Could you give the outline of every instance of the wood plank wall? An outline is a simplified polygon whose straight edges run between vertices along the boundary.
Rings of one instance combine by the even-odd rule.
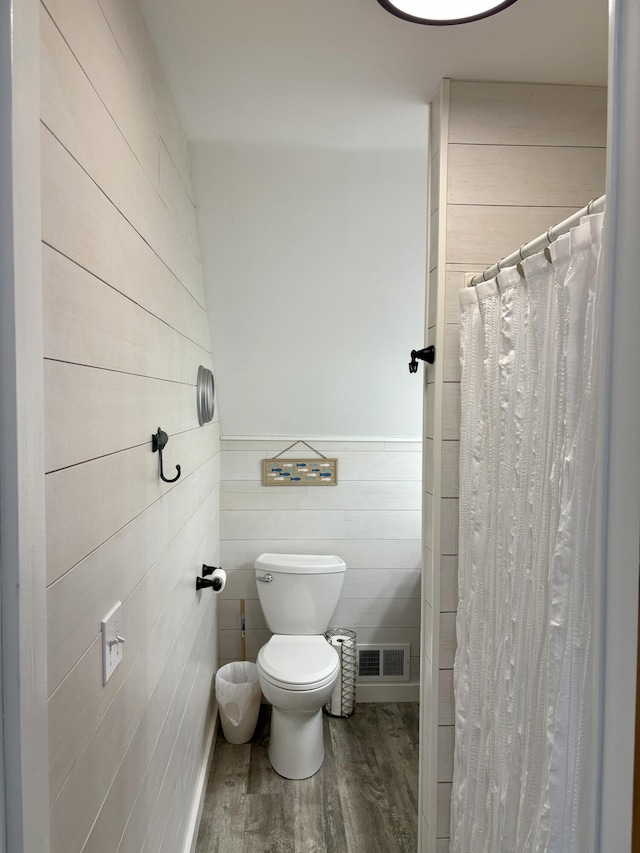
[[[46,428],[46,468],[50,820],[53,853],[140,851],[175,853],[183,848],[213,711],[212,679],[217,663],[217,598],[194,591],[200,564],[219,560],[219,423],[198,427],[195,388],[198,364],[212,365],[187,144],[136,4],[128,0],[45,0],[41,8],[42,102],[41,106]],[[123,604],[124,659],[106,686],[102,685],[100,621],[119,599]],[[171,436],[165,454],[169,477],[179,462],[183,476],[173,485],[158,481],[158,455],[151,453],[150,436],[160,426]]]
[[[460,390],[458,291],[464,286],[464,273],[481,271],[605,192],[606,88],[444,81],[440,93],[432,104],[429,278],[427,299],[428,337],[441,355],[428,371],[425,429],[426,497],[425,501],[424,644],[423,741],[421,824],[421,849],[443,853],[449,847],[449,819],[454,743],[453,677],[457,596],[458,490]]]
[[[238,659],[240,652],[240,599],[246,599],[246,656],[252,660],[271,634],[266,627],[257,596],[253,562],[262,552],[338,554],[348,565],[341,597],[331,625],[355,629],[359,643],[409,643],[411,647],[411,681],[358,688],[358,701],[374,700],[399,701],[418,698],[420,621],[421,446],[420,442],[324,441],[312,443],[323,455],[339,458],[339,481],[336,487],[262,487],[262,460],[279,454],[290,442],[222,439],[221,530],[222,558],[229,580],[220,602],[220,661]],[[282,457],[311,454],[300,445]]]

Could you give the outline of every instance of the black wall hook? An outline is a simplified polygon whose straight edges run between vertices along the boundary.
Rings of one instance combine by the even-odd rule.
[[[166,432],[162,431],[159,426],[157,433],[152,435],[152,452],[159,452],[159,469],[160,477],[164,482],[171,483],[176,482],[179,478],[181,474],[181,465],[176,465],[177,475],[173,478],[169,478],[165,477],[163,469],[163,450],[168,442],[169,438]]]
[[[435,347],[431,345],[425,348],[418,350],[411,350],[411,360],[409,364],[409,373],[416,373],[418,368],[418,359],[425,361],[430,364],[433,364],[435,359]]]

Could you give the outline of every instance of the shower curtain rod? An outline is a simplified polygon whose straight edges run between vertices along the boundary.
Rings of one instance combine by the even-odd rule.
[[[515,252],[501,259],[495,264],[487,268],[483,272],[476,275],[468,282],[469,288],[494,277],[503,269],[514,266],[526,258],[531,256],[545,248],[559,237],[569,232],[571,228],[579,224],[582,217],[587,215],[600,213],[604,211],[606,196],[604,195],[599,198],[589,202],[589,204],[566,219],[550,228],[543,234],[522,246]]]

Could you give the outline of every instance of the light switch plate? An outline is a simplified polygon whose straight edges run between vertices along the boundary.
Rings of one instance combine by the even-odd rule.
[[[121,610],[122,604],[119,600],[117,603],[101,622],[102,630],[103,674],[103,685],[105,685],[121,661],[123,656],[123,647]],[[120,640],[116,639],[120,636]]]

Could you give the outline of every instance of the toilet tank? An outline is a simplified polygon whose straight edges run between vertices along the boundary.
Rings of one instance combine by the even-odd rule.
[[[262,554],[255,562],[256,583],[262,608],[268,628],[275,634],[312,635],[321,634],[327,629],[340,595],[346,568],[344,561],[337,556]]]

